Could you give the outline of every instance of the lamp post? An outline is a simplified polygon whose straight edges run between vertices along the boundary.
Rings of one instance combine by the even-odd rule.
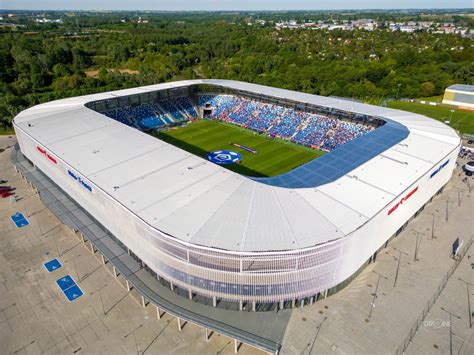
[[[107,315],[107,311],[106,313],[102,297],[101,290],[107,286],[107,284],[105,284],[97,290],[94,291],[90,293],[91,295],[97,292],[99,292],[99,296],[101,303],[103,314],[105,316]]]
[[[400,91],[400,86],[402,86],[402,84],[398,83],[397,86],[397,95],[395,97],[398,101],[398,94]]]
[[[448,222],[449,216],[449,196],[446,200],[446,222]]]
[[[140,353],[140,349],[139,349],[136,337],[136,331],[143,327],[143,324],[141,324],[137,327],[131,332],[125,335],[124,334],[124,338],[126,338],[130,335],[133,334],[134,338],[135,345],[135,349],[138,355]]]
[[[459,187],[454,187],[457,189],[458,193],[457,196],[458,194],[458,207],[462,206],[461,205],[461,192],[465,193],[464,192],[464,190],[463,189]]]
[[[312,343],[311,347],[309,351],[309,355],[310,354],[312,353],[315,342],[319,334],[321,328],[323,324],[327,319],[328,317],[326,316],[321,322],[318,326],[317,329],[318,329]]]
[[[467,292],[467,296],[468,310],[469,326],[471,330],[472,328],[472,315],[470,301],[470,291],[469,286],[474,286],[474,284],[471,283],[460,278],[458,278],[458,280],[466,284]]]
[[[400,250],[396,248],[394,248],[395,250],[399,252],[399,254],[397,266],[396,273],[394,281],[394,283],[393,287],[396,287],[397,280],[398,278],[399,270],[401,263],[401,255],[404,254],[408,256],[409,254]]]
[[[436,215],[433,213],[427,213],[432,216],[432,221],[431,236],[431,240],[435,239],[434,235],[435,227],[435,219]]]
[[[452,318],[453,316],[458,319],[460,319],[462,318],[448,311],[442,307],[440,307],[440,309],[449,314],[449,335],[450,351],[450,355],[454,354],[453,353],[452,334],[453,336],[452,327]]]
[[[373,296],[369,313],[368,318],[371,318],[373,310],[373,309],[375,306],[375,301],[377,297],[377,293],[379,285],[380,279],[381,277],[387,280],[389,278],[375,271],[373,271],[374,273],[378,275],[378,277],[375,290]]]
[[[419,236],[421,235],[425,235],[424,233],[420,232],[417,231],[412,229],[412,230],[416,235],[415,253],[414,254],[414,261],[415,263],[418,259],[417,257],[419,246],[421,243],[421,239],[419,242]]]
[[[397,100],[399,96],[399,92],[401,85],[399,82],[397,85],[397,89],[396,98]]]

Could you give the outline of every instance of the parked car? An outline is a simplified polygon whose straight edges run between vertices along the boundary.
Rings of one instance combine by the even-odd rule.
[[[9,186],[1,186],[0,188],[0,192],[7,192],[12,191],[15,189]]]
[[[7,180],[0,180],[0,184],[4,184],[8,182]]]
[[[7,198],[14,195],[12,192],[0,192],[0,198]]]

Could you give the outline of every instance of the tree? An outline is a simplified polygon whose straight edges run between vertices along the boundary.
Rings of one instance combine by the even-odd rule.
[[[431,82],[425,82],[421,84],[420,89],[420,95],[423,97],[429,97],[434,95],[435,91],[435,85]]]

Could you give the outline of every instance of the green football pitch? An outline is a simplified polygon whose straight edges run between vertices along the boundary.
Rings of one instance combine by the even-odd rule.
[[[433,118],[442,122],[451,121],[450,125],[455,129],[460,131],[461,133],[474,134],[474,111],[470,111],[451,107],[441,106],[433,106],[416,102],[394,101],[390,101],[387,105],[388,107],[402,110],[412,112]]]
[[[160,139],[201,157],[205,158],[208,152],[220,150],[230,150],[242,154],[242,160],[240,164],[224,165],[223,166],[238,173],[250,176],[261,177],[275,176],[291,170],[324,154],[324,152],[297,145],[293,143],[277,139],[272,139],[249,130],[232,125],[215,121],[201,120],[181,127],[159,132],[155,136]],[[256,151],[256,155],[231,145],[231,142],[243,145]]]

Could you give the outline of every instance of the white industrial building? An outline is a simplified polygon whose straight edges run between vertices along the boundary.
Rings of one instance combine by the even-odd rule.
[[[445,93],[443,97],[443,104],[453,105],[458,107],[474,110],[474,85],[454,84],[445,89]]]

